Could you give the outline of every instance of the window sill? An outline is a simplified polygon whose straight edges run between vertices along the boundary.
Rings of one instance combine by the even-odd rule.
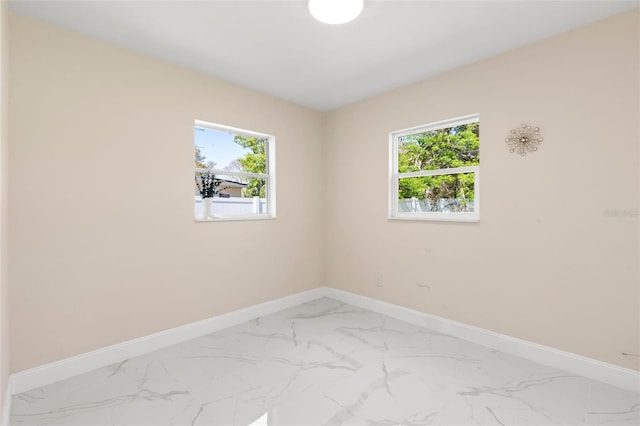
[[[238,221],[252,221],[269,220],[273,220],[277,218],[275,216],[267,215],[253,215],[251,216],[238,216],[220,217],[213,219],[195,219],[196,224],[197,223],[221,222]]]
[[[408,215],[404,216],[392,216],[388,217],[388,221],[424,221],[447,222],[477,223],[480,221],[479,216],[457,216],[459,217],[445,216]]]

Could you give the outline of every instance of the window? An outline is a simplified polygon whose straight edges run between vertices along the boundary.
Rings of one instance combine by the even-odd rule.
[[[274,150],[275,138],[269,135],[196,120],[194,128],[195,162],[195,221],[205,221],[249,219],[266,219],[275,217],[275,163]]]
[[[390,218],[395,219],[426,220],[479,221],[479,115],[474,115],[433,123],[418,127],[390,133]]]

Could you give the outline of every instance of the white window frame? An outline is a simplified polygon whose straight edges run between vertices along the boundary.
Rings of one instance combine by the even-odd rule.
[[[195,120],[194,125],[194,132],[196,127],[202,127],[215,130],[219,130],[250,137],[254,137],[266,140],[267,145],[265,149],[267,174],[233,171],[210,168],[195,168],[194,172],[208,172],[216,175],[231,176],[235,176],[243,178],[258,178],[265,179],[267,187],[266,206],[266,213],[258,214],[244,215],[222,216],[215,219],[205,219],[195,218],[197,223],[206,222],[233,221],[242,220],[253,220],[276,219],[276,186],[275,163],[275,136],[267,134],[209,122],[200,120]]]
[[[389,219],[394,220],[454,221],[461,222],[478,222],[480,218],[480,166],[472,166],[400,173],[398,171],[398,141],[400,137],[472,123],[479,122],[479,113],[436,122],[388,133],[389,135]],[[474,173],[474,212],[398,212],[399,188],[399,182],[401,178],[454,174]]]

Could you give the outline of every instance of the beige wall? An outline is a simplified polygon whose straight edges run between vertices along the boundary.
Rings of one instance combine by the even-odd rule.
[[[8,309],[8,240],[7,236],[8,226],[8,213],[7,209],[8,189],[8,157],[7,153],[8,145],[8,28],[7,1],[0,0],[0,413],[2,413],[8,381],[9,366]]]
[[[11,368],[14,372],[140,336],[324,285],[322,189],[321,114],[256,92],[163,63],[16,15],[10,15],[10,64],[12,100],[9,157],[10,164],[11,336]],[[275,135],[278,188],[277,220],[195,223],[193,209],[193,129],[194,118]],[[217,263],[223,251],[224,263]]]
[[[327,230],[327,284],[350,291],[637,370],[635,359],[622,357],[621,352],[640,353],[638,242],[639,50],[639,26],[637,10],[363,101],[328,114],[327,121]],[[478,112],[481,120],[481,221],[477,224],[387,221],[388,132]],[[539,151],[524,157],[509,153],[504,141],[510,130],[524,122],[540,126],[545,139]],[[357,191],[343,192],[344,181]],[[382,287],[374,285],[377,277],[382,280]]]

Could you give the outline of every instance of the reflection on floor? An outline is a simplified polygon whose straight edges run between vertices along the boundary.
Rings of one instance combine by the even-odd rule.
[[[640,395],[577,376],[329,299],[323,298],[281,312],[25,393],[13,397],[11,425],[419,425],[457,425],[480,424],[511,425],[581,424],[640,425]]]

